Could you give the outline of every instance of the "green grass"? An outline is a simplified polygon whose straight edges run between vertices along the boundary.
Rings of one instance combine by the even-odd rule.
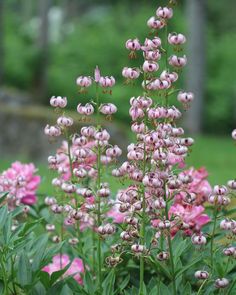
[[[229,137],[224,137],[206,136],[207,135],[195,138],[195,143],[193,147],[192,152],[187,161],[187,165],[192,165],[197,168],[204,166],[208,170],[210,183],[213,185],[218,184],[224,184],[230,179],[236,178],[236,145],[234,141]]]
[[[192,152],[188,158],[187,163],[188,167],[193,166],[197,168],[204,166],[208,170],[209,174],[209,180],[212,185],[217,184],[224,184],[230,179],[236,178],[236,146],[234,142],[230,138],[209,136],[203,135],[205,136],[200,136],[195,139],[195,143],[192,149]],[[42,181],[40,186],[39,193],[51,195],[53,194],[53,189],[51,185],[51,181],[54,176],[55,178],[55,173],[47,168],[46,164],[38,163],[36,163],[38,169],[38,173],[42,176]],[[18,157],[15,159],[2,159],[0,163],[0,172],[10,166],[11,162],[14,160],[20,160],[24,162],[27,162],[24,157]],[[112,180],[111,186],[115,192],[120,186],[119,180]],[[107,181],[111,181],[108,178]]]

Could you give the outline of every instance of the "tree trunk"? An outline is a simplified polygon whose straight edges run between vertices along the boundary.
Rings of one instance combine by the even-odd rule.
[[[3,1],[5,0],[0,0],[0,85],[4,84],[3,83],[4,73],[4,19],[3,21],[4,13],[4,6]]]
[[[37,42],[37,46],[39,54],[37,67],[35,75],[35,83],[36,97],[40,102],[44,102],[47,100],[48,86],[48,76],[49,54],[49,38],[48,34],[49,32],[49,20],[48,15],[50,7],[51,1],[52,0],[41,0],[37,3],[39,3],[39,9],[40,27],[39,34]]]
[[[191,108],[187,111],[184,123],[186,130],[194,134],[202,132],[203,118],[203,111],[204,91],[206,79],[206,63],[205,59],[206,53],[205,39],[206,29],[206,0],[186,0],[186,5],[187,21],[189,30],[187,38],[188,44],[188,54],[187,52],[188,62],[186,72],[186,90],[194,93],[195,98],[191,105]]]

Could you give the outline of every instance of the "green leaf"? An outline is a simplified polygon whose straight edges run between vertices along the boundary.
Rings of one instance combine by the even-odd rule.
[[[222,263],[218,262],[216,262],[215,265],[217,273],[219,277],[224,277],[225,271],[223,266]]]
[[[58,253],[60,252],[60,250],[64,243],[64,241],[61,243],[59,243],[45,250],[45,256],[44,254],[43,264],[46,265],[51,261],[53,256]]]
[[[0,228],[3,228],[7,219],[8,215],[8,209],[6,205],[1,208],[0,209]]]
[[[46,294],[46,290],[42,283],[40,282],[38,282],[34,287],[32,290],[33,291],[29,294],[32,295],[44,295]]]
[[[125,289],[128,284],[130,280],[130,275],[128,275],[130,274],[126,275],[125,279],[121,282],[117,288],[117,289],[114,294],[114,295],[119,294]]]
[[[164,283],[160,281],[159,291],[160,289],[161,291],[161,295],[172,295],[172,294],[169,288]]]
[[[47,295],[60,294],[60,293],[62,290],[65,284],[65,282],[66,281],[62,280],[60,281],[55,284],[49,289],[48,288]]]
[[[88,271],[85,272],[84,281],[84,287],[87,292],[90,292],[90,294],[94,294],[95,290],[94,285],[95,285],[95,281],[94,281],[90,272]]]
[[[43,284],[47,290],[50,286],[50,277],[49,273],[48,273],[44,271],[40,271],[38,274],[38,276],[40,280]]]
[[[72,291],[73,289],[74,294],[83,295],[81,294],[86,295],[91,295],[85,291],[83,287],[84,286],[82,286],[76,281],[72,278],[71,277],[67,277],[66,280],[67,285],[69,286]]]
[[[3,233],[5,244],[9,245],[7,244],[9,244],[10,237],[12,233],[11,229],[12,221],[11,216],[7,216],[9,217],[5,220],[5,223],[3,227]]]
[[[109,295],[113,294],[114,287],[115,281],[115,273],[113,268],[106,277],[102,284],[103,292],[102,294],[105,295]]]
[[[156,285],[154,288],[153,287],[149,293],[149,295],[157,295],[158,293],[158,288]]]
[[[201,260],[202,258],[203,257],[198,257],[194,259],[193,259],[191,263],[181,269],[176,272],[176,279],[186,271]]]
[[[23,212],[23,208],[22,207],[18,207],[12,211],[11,214],[14,219],[16,217]]]
[[[43,218],[40,218],[40,219],[30,222],[25,223],[23,229],[22,227],[21,236],[24,236],[33,230],[33,228],[34,228],[38,225],[43,221]]]
[[[51,275],[50,284],[53,285],[61,276],[62,278],[62,276],[69,268],[71,264],[71,261],[67,266],[62,269],[61,269],[58,271],[52,273]]]
[[[150,257],[150,259],[153,264],[157,270],[158,271],[164,275],[168,278],[171,279],[171,275],[169,271],[166,267],[164,263],[160,262],[156,259],[154,258],[156,257]]]
[[[2,204],[7,197],[8,193],[9,192],[4,192],[6,193],[0,194],[0,206]]]
[[[17,275],[17,279],[18,279],[20,285],[23,286],[30,285],[32,282],[32,277],[31,266],[28,258],[25,252],[22,252],[20,255],[18,263]]]
[[[71,289],[70,289],[68,285],[64,285],[64,286],[60,294],[61,295],[73,295],[73,293]]]
[[[143,295],[148,295],[147,292],[146,286],[144,282],[143,283]]]
[[[1,279],[0,281],[0,294],[3,294],[4,287],[4,283]]]
[[[192,294],[191,285],[189,282],[187,282],[183,290],[183,295],[191,295]]]
[[[149,282],[147,287],[148,291],[150,291],[157,285],[157,281],[156,278],[152,277],[150,281]]]
[[[32,270],[35,271],[43,266],[43,261],[42,261],[45,254],[45,250],[48,242],[48,236],[45,234],[44,234],[40,236],[34,244],[33,247],[36,254],[35,256],[34,254],[34,258],[32,266]]]

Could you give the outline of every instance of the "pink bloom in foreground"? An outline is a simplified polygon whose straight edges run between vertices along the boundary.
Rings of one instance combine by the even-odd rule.
[[[184,223],[188,225],[190,230],[194,230],[199,231],[202,227],[204,225],[210,221],[210,219],[208,215],[204,214],[203,213],[205,209],[203,206],[187,205],[185,206],[181,204],[175,203],[177,204],[172,205],[169,210],[169,217],[174,216],[176,216],[180,218]]]
[[[36,203],[37,199],[36,195],[36,191],[39,185],[40,181],[40,176],[35,175],[36,169],[33,163],[27,164],[23,164],[19,161],[12,163],[11,167],[5,171],[0,175],[0,192],[8,192],[9,199],[14,200],[9,206],[13,206],[16,201],[17,204],[21,203],[29,205],[32,205]]]
[[[124,222],[124,220],[125,216],[127,215],[119,211],[119,206],[116,202],[111,209],[107,212],[107,216],[113,218],[113,222],[118,224]]]
[[[191,177],[192,181],[187,185],[187,192],[196,194],[196,199],[195,204],[197,205],[201,204],[206,201],[208,197],[212,190],[212,189],[207,179],[208,175],[208,174],[207,170],[203,167],[198,169],[191,168],[180,173],[180,176],[187,176]],[[181,193],[176,196],[175,199],[177,202],[181,202],[183,197],[185,193]]]
[[[50,274],[50,275],[54,272],[58,271],[65,268],[70,262],[70,259],[68,255],[64,254],[62,255],[57,255],[53,257],[52,263],[44,267],[42,270]],[[68,276],[72,276],[79,284],[83,284],[83,279],[82,281],[81,273],[84,273],[84,268],[83,261],[79,258],[74,258],[74,259],[71,264],[67,271],[63,274],[63,278]]]

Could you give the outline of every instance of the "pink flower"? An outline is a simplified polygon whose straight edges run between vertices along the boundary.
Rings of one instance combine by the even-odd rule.
[[[137,68],[132,68],[124,67],[122,71],[122,76],[129,79],[136,79],[138,78],[140,74],[140,70]]]
[[[72,276],[81,286],[83,283],[83,279],[82,281],[81,273],[84,273],[84,266],[83,261],[79,258],[74,258],[70,266],[67,271],[63,274],[63,278],[68,276]],[[50,275],[55,272],[65,268],[70,262],[70,259],[68,255],[64,254],[62,255],[57,255],[53,257],[52,263],[44,267],[42,270],[50,274]]]
[[[149,18],[147,22],[148,27],[154,29],[160,29],[164,27],[165,23],[162,21],[157,19],[153,16]]]
[[[185,43],[186,41],[186,39],[184,35],[182,34],[172,33],[168,35],[168,42],[173,45],[180,45]]]
[[[179,57],[175,55],[172,55],[169,59],[169,64],[174,67],[179,68],[184,67],[186,65],[187,61],[187,59],[185,55],[183,57]]]
[[[98,83],[101,77],[100,70],[97,65],[94,72],[94,79],[96,83]]]
[[[9,169],[3,172],[0,176],[0,192],[8,192],[8,195],[11,200],[10,206],[14,207],[15,203],[21,203],[29,205],[32,205],[36,203],[37,199],[36,195],[36,191],[39,185],[40,181],[40,176],[35,175],[36,169],[33,163],[27,164],[23,164],[19,162],[14,162]]]
[[[96,161],[96,154],[95,154],[91,152],[86,152],[89,149],[93,148],[95,144],[95,141],[93,140],[87,142],[83,145],[83,149],[79,148],[78,143],[78,138],[74,138],[76,139],[73,139],[71,147],[70,152],[72,156],[75,155],[75,156],[79,153],[77,152],[82,150],[85,151],[85,159],[84,157],[82,162],[74,161],[72,162],[73,169],[78,168],[82,168],[88,171],[90,170],[92,166]],[[67,155],[68,151],[68,145],[67,141],[63,141],[62,145],[57,151],[56,157],[56,161],[55,165],[50,165],[50,162],[49,164],[50,168],[51,168],[58,171],[61,177],[60,178],[66,181],[70,180],[71,176],[70,166],[69,159]]]
[[[159,7],[156,12],[156,15],[161,18],[165,19],[169,19],[173,16],[173,12],[172,8],[165,7],[161,8],[163,7]]]
[[[190,230],[193,229],[199,231],[202,227],[203,225],[207,224],[210,220],[209,216],[203,213],[205,209],[203,206],[188,205],[184,205],[176,203],[170,207],[169,212],[169,217],[173,216],[171,215],[177,216],[185,223],[190,226]]]
[[[193,101],[194,97],[194,96],[192,92],[184,92],[180,91],[177,97],[177,100],[182,103],[187,104]]]
[[[192,193],[196,194],[196,200],[195,204],[201,204],[205,201],[206,201],[208,197],[212,190],[212,189],[208,181],[207,182],[208,173],[204,167],[197,169],[191,168],[187,170],[180,173],[180,177],[183,176],[188,176],[192,178],[192,182],[190,182],[187,186],[187,192]],[[181,202],[183,197],[185,193],[181,193],[177,195],[176,195],[175,199],[180,201]]]
[[[158,70],[159,69],[159,65],[155,62],[146,60],[143,65],[143,71],[146,72],[154,72]]]
[[[56,96],[58,97],[52,96],[50,100],[50,102],[51,106],[56,107],[62,108],[66,107],[67,103],[67,99],[66,97]]]
[[[87,76],[79,76],[76,80],[76,84],[81,87],[86,87],[84,88],[91,86],[92,82],[92,81],[91,77]]]
[[[57,137],[61,135],[61,130],[59,126],[55,125],[56,126],[51,126],[47,124],[45,127],[44,131],[45,135],[51,136],[53,137]]]
[[[115,78],[112,76],[109,77],[107,76],[103,77],[100,77],[99,82],[100,86],[105,88],[109,87],[113,87],[115,84]]]
[[[99,109],[102,114],[107,115],[111,115],[117,112],[117,108],[114,104],[110,103],[105,103],[107,104],[102,104]]]
[[[107,217],[113,218],[113,222],[116,223],[123,223],[125,218],[127,215],[126,213],[122,213],[119,209],[120,208],[120,204],[121,204],[119,200],[117,199],[114,203],[112,207],[107,213]]]
[[[125,46],[127,49],[132,51],[139,50],[141,46],[138,39],[137,38],[135,39],[132,40],[132,39],[127,40]]]

